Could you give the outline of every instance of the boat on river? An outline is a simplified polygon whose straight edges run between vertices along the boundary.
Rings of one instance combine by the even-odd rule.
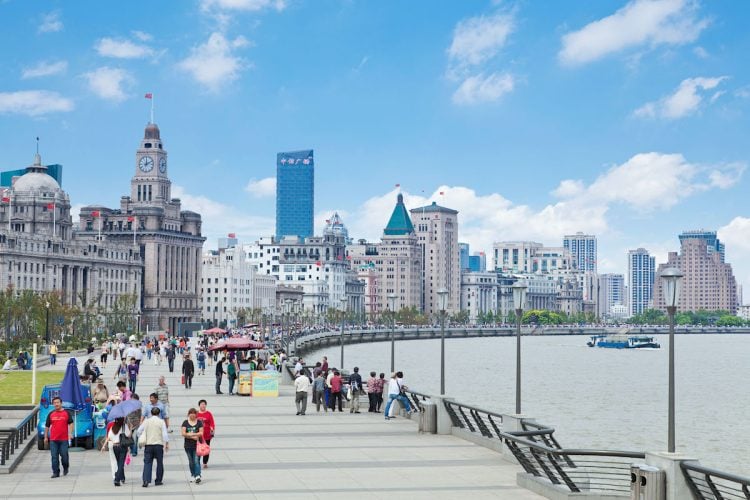
[[[593,335],[587,343],[588,347],[596,347],[622,349],[649,348],[660,348],[660,344],[654,340],[654,337],[639,335]]]

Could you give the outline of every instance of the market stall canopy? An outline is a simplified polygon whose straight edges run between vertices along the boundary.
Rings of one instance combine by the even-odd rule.
[[[226,330],[216,327],[209,329],[204,331],[204,333],[211,334],[225,334],[226,332]]]
[[[256,341],[251,339],[243,338],[230,338],[221,340],[209,348],[210,351],[214,351],[219,350],[219,351],[226,350],[234,351],[239,350],[262,349],[265,347],[263,342]]]

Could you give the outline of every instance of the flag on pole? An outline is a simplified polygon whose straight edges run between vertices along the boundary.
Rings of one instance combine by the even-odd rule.
[[[146,93],[144,97],[147,99],[153,99],[153,94],[151,93]]]
[[[441,191],[440,190],[439,195],[443,196],[445,194],[443,193],[445,192]]]
[[[100,216],[100,211],[92,211],[91,214],[92,217],[96,217],[95,218]]]
[[[2,198],[2,203],[10,203],[10,197],[4,194]]]
[[[47,205],[47,209],[52,210],[54,210],[55,206],[55,204],[53,203],[48,203]]]
[[[396,184],[395,185],[396,188],[400,188],[400,184],[398,183]]]
[[[236,233],[229,233],[228,236],[228,238],[236,238]]]
[[[135,218],[132,216],[128,216],[127,221],[130,222],[134,222]]]

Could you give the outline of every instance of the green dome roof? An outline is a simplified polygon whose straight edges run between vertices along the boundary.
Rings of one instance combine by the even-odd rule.
[[[414,228],[409,216],[408,212],[403,203],[403,194],[398,194],[397,202],[387,226],[384,231],[384,235],[407,235],[414,232]]]

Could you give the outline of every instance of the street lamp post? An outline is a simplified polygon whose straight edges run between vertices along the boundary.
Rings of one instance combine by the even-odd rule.
[[[664,282],[663,287],[664,298],[669,319],[669,346],[668,391],[668,453],[675,453],[675,372],[674,359],[675,355],[674,346],[674,330],[676,309],[680,293],[683,275],[679,269],[673,268],[667,268],[660,274]]]
[[[390,369],[392,374],[395,372],[395,302],[398,297],[394,294],[388,294],[387,297],[391,314],[391,365]]]
[[[45,341],[47,346],[51,345],[50,344],[49,320],[49,315],[50,303],[51,302],[47,301],[45,303],[46,309],[46,313],[45,334]]]
[[[340,299],[341,304],[342,314],[340,341],[341,357],[339,370],[343,370],[344,364],[344,343],[343,339],[345,323],[345,316],[347,308],[347,300],[345,296]]]
[[[444,288],[437,291],[440,303],[441,327],[441,360],[440,383],[440,393],[442,397],[445,393],[445,327],[446,307],[448,291]]]
[[[283,317],[286,316],[286,329],[290,328],[289,327],[289,321],[292,299],[288,298],[284,300],[284,311],[282,312],[281,337],[281,341],[282,349],[287,350],[286,346],[284,343],[284,335],[285,331]],[[287,343],[288,341],[289,333],[287,330]]]
[[[513,300],[516,316],[516,335],[517,339],[516,346],[516,399],[515,410],[516,414],[521,414],[521,325],[523,310],[526,298],[526,293],[527,285],[517,282],[511,286],[513,295]]]

